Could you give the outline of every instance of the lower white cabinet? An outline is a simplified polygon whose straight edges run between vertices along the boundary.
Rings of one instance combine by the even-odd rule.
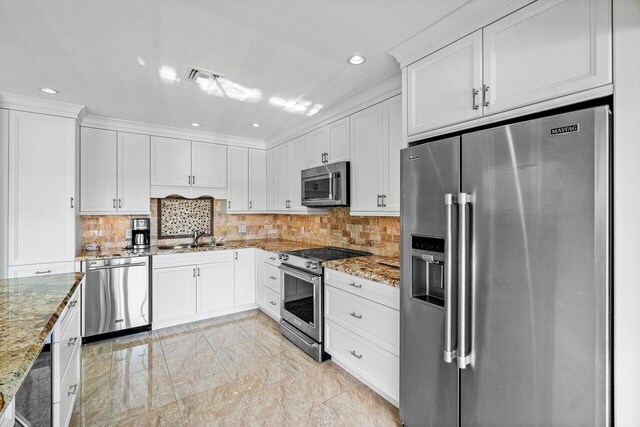
[[[0,427],[15,427],[15,402],[12,400],[6,407],[3,414],[0,418]]]
[[[234,251],[234,280],[235,286],[234,305],[239,306],[256,303],[256,262],[255,249],[239,249]]]
[[[197,312],[202,313],[234,307],[234,265],[233,261],[225,261],[208,264],[201,264],[196,267],[197,271]]]
[[[260,251],[260,255],[257,259],[256,265],[258,269],[256,276],[257,277],[256,288],[256,300],[258,305],[262,310],[276,321],[280,320],[280,274],[279,267],[280,261],[277,254],[265,251]]]
[[[58,274],[67,273],[71,273],[76,271],[74,262],[62,262],[60,263],[36,264],[16,266],[10,266],[8,269],[8,278],[17,278],[42,275]]]
[[[276,292],[269,288],[265,288],[265,298],[264,309],[266,313],[276,320],[279,321],[281,317],[280,314],[280,294]]]
[[[399,288],[389,286],[331,270],[325,270],[325,302],[324,306],[325,328],[325,351],[331,355],[333,360],[380,394],[394,405],[398,406],[399,390],[399,343],[400,327],[399,304]]]
[[[154,269],[153,274],[153,323],[157,322],[185,317],[195,315],[197,311],[196,300],[196,269],[195,265],[187,265],[174,267]]]

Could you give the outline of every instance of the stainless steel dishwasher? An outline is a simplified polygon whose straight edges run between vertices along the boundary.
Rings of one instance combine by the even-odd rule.
[[[130,257],[121,258],[93,260],[85,261],[84,270],[86,274],[86,278],[81,297],[82,307],[82,336],[86,338],[99,335],[118,332],[150,325],[150,314],[149,257]]]

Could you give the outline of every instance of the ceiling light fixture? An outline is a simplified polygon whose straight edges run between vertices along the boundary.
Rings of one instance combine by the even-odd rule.
[[[195,123],[191,123],[191,126],[196,127],[200,127],[201,125],[199,123],[193,122]]]
[[[291,99],[286,102],[286,104],[289,106],[296,106],[298,103],[298,101],[294,99]]]
[[[45,93],[54,95],[55,94],[59,94],[59,91],[58,91],[54,89],[45,87],[41,87],[40,90]]]
[[[359,65],[363,64],[366,60],[367,59],[363,56],[358,54],[354,54],[356,55],[353,55],[348,58],[348,62],[353,65]]]
[[[251,126],[255,128],[257,128],[261,126],[259,123],[255,122],[250,124],[252,125]]]

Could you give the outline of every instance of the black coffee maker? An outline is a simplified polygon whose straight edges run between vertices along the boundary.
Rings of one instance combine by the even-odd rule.
[[[150,218],[134,218],[130,220],[131,238],[131,249],[135,250],[148,249],[150,248]]]

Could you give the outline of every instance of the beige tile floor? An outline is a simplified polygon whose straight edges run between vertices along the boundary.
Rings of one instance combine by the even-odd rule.
[[[280,335],[277,323],[258,310],[237,314],[86,345],[82,349],[82,382],[72,417],[71,426],[370,426],[399,425],[398,410],[352,376],[330,361],[318,364]]]

